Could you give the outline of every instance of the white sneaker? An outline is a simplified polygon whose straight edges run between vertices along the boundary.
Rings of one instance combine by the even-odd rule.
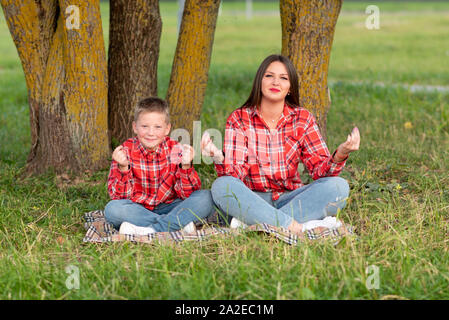
[[[230,228],[233,229],[237,228],[241,228],[246,229],[244,228],[248,227],[248,225],[239,220],[234,217],[233,217],[230,224]]]
[[[134,225],[128,222],[123,222],[120,227],[119,232],[120,234],[137,235],[146,235],[151,234],[157,232],[151,227],[142,227]]]
[[[196,227],[193,221],[189,223],[182,228],[182,231],[189,234],[197,232],[196,231]]]
[[[317,227],[325,227],[330,229],[331,228],[337,228],[341,226],[341,222],[334,217],[329,216],[327,217],[326,217],[322,220],[311,220],[304,223],[303,222],[303,227],[302,231],[304,232],[304,231],[313,229]]]

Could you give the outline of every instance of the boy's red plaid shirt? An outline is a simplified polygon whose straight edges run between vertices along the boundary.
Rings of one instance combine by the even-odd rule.
[[[201,182],[197,173],[193,167],[189,169],[182,169],[179,165],[181,161],[182,151],[181,145],[176,141],[166,137],[164,141],[159,145],[155,151],[150,151],[144,148],[136,137],[124,141],[123,146],[128,158],[130,165],[130,169],[123,173],[119,170],[117,162],[112,161],[108,181],[108,188],[109,194],[112,200],[123,199],[129,199],[137,203],[144,205],[147,209],[152,210],[158,205],[162,203],[170,203],[177,198],[186,199],[192,193],[197,190],[201,189]]]

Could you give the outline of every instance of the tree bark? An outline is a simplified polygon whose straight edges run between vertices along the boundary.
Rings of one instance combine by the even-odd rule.
[[[189,131],[191,138],[193,129],[193,121],[199,120],[206,90],[214,36],[220,1],[221,0],[186,0],[183,15],[177,46],[173,62],[171,76],[166,98],[170,107],[170,111],[173,129],[179,128],[183,128]]]
[[[282,30],[282,54],[289,57],[292,61],[296,68],[299,76],[300,104],[315,114],[319,127],[325,140],[327,136],[326,123],[328,110],[330,109],[330,98],[327,83],[328,69],[335,28],[342,4],[342,0],[280,0],[280,7]]]
[[[56,172],[94,170],[106,167],[110,153],[107,131],[107,92],[106,61],[98,0],[27,0],[23,1],[13,0],[1,0],[2,7],[22,64],[28,89],[32,139],[32,145],[28,160],[26,171],[32,174],[39,174],[53,167]],[[79,29],[68,28],[67,23],[71,12],[66,13],[67,6],[79,7]]]
[[[16,46],[23,68],[28,91],[30,118],[31,140],[31,148],[28,159],[30,160],[35,157],[37,146],[39,126],[39,104],[41,87],[43,79],[43,74],[44,66],[48,57],[49,47],[44,45],[50,36],[48,31],[55,23],[54,15],[56,11],[53,1],[25,1],[19,5],[19,1],[6,0],[2,0],[1,3],[9,29]]]
[[[109,77],[109,90],[108,94],[109,112],[109,125],[111,137],[118,142],[122,142],[133,135],[132,124],[134,109],[140,99],[157,95],[157,70],[162,23],[159,8],[158,0],[139,1],[119,0],[110,0],[110,20],[108,73]]]

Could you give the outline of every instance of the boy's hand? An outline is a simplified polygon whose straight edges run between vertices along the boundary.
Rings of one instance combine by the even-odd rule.
[[[194,154],[194,150],[192,146],[185,144],[183,144],[182,147],[182,157],[181,162],[183,170],[184,169],[188,169],[191,167],[191,163],[193,160]]]
[[[219,162],[222,162],[224,158],[222,151],[217,148],[212,141],[209,134],[206,131],[203,135],[201,142],[201,148],[203,156],[207,156],[211,157]]]
[[[128,170],[129,162],[125,151],[123,146],[121,145],[120,145],[113,151],[112,155],[112,159],[118,163],[119,169],[119,170],[123,171],[127,171]]]

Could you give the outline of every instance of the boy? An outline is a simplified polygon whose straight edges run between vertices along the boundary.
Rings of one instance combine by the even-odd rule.
[[[171,127],[167,102],[156,97],[150,97],[139,102],[134,114],[133,129],[136,136],[127,140],[113,151],[111,167],[108,180],[108,190],[112,200],[105,206],[105,214],[106,220],[114,225],[123,234],[147,235],[155,232],[174,231],[184,228],[183,231],[190,233],[195,231],[194,222],[205,218],[214,211],[212,198],[209,190],[200,190],[201,182],[191,163],[194,155],[193,147],[186,145],[182,145],[168,137]]]

